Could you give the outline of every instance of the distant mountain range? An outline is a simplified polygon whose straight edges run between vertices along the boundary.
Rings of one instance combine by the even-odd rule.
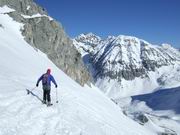
[[[144,40],[134,37],[121,35],[116,37],[114,36],[110,36],[105,39],[99,37],[92,33],[82,34],[73,39],[73,43],[77,49],[81,54],[84,62],[88,68],[94,79],[96,85],[105,93],[112,98],[116,98],[121,97],[141,94],[148,93],[153,91],[160,87],[164,88],[169,87],[180,86],[180,54],[179,50],[174,48],[168,44],[157,45],[153,45]]]

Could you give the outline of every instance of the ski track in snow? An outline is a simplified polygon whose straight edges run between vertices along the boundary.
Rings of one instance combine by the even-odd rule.
[[[72,98],[75,98],[66,95],[62,95],[58,104],[54,103],[54,105],[50,107],[46,107],[46,105],[44,105],[32,95],[27,95],[27,93],[24,87],[19,88],[14,86],[11,90],[15,92],[6,93],[4,92],[2,97],[2,95],[1,94],[0,101],[0,108],[1,112],[0,119],[1,119],[0,128],[1,129],[0,134],[6,135],[15,134],[22,134],[27,135],[34,134],[32,135],[39,134],[56,134],[56,132],[61,131],[60,134],[70,134],[68,128],[67,130],[68,124],[70,124],[67,120],[62,117],[65,113],[67,116],[64,115],[64,118],[70,116],[72,112],[66,112],[68,111],[71,104]],[[42,97],[42,91],[38,88],[32,91],[40,97]],[[32,128],[42,129],[37,131]],[[80,130],[76,131],[80,133]],[[33,133],[31,132],[29,131],[33,131]]]

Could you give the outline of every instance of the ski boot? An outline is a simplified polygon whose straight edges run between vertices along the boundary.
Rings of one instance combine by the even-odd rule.
[[[42,104],[46,104],[46,101],[44,100],[43,99]]]
[[[54,105],[50,102],[47,102],[47,107],[50,106]]]

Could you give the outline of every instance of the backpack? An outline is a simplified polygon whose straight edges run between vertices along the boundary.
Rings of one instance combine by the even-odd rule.
[[[48,74],[44,74],[42,80],[43,85],[48,85]]]

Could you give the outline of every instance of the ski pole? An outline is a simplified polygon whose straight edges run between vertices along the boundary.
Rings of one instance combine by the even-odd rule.
[[[27,95],[28,94],[34,90],[35,90],[36,87],[32,88],[32,89],[27,91]]]
[[[57,87],[56,90],[56,103],[58,103],[58,98]]]

